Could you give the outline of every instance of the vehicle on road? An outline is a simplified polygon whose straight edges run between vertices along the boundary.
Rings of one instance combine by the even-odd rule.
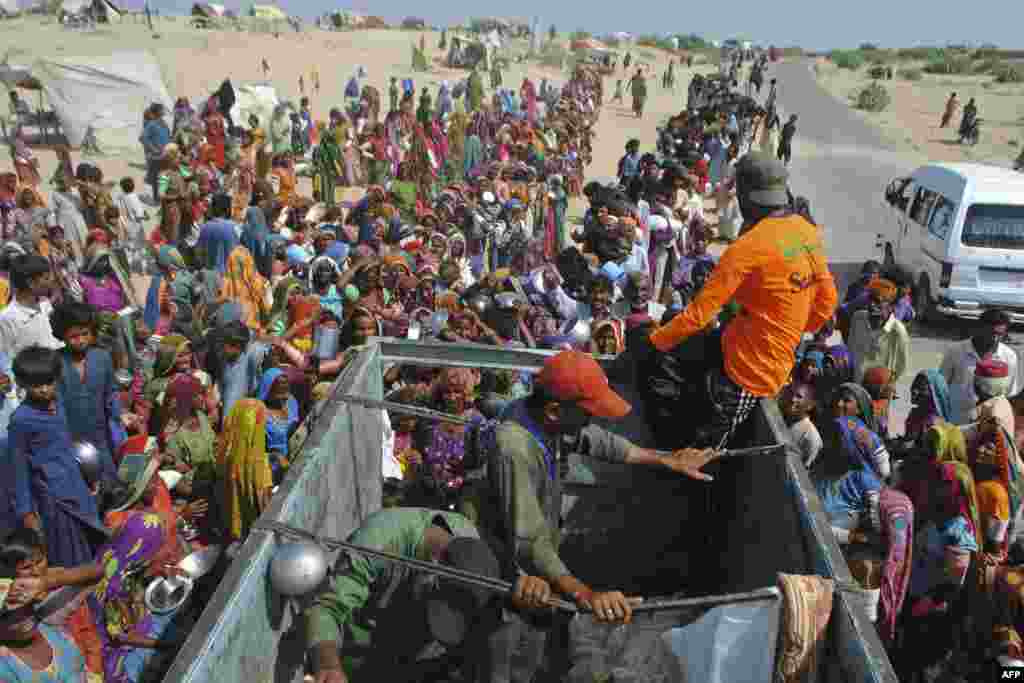
[[[924,165],[907,176],[894,179],[885,190],[885,198],[892,210],[892,217],[878,241],[886,267],[897,265],[913,275],[915,284],[915,307],[919,316],[933,321],[946,316],[975,319],[988,307],[999,307],[1008,311],[1015,323],[1024,323],[1024,176],[1005,168],[978,164],[942,164]]]

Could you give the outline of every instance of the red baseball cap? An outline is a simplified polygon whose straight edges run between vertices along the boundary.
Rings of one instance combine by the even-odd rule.
[[[576,402],[584,411],[593,416],[612,419],[621,418],[630,413],[632,406],[610,388],[608,379],[601,367],[591,356],[577,351],[564,351],[548,359],[536,378],[536,382],[556,400]]]

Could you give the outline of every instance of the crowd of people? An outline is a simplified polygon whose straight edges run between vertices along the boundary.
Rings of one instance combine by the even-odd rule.
[[[532,672],[541,664],[545,627],[533,612],[559,593],[609,622],[629,621],[632,603],[619,591],[596,591],[575,577],[558,556],[560,458],[566,435],[590,456],[708,479],[700,469],[742,434],[759,399],[776,396],[857,580],[878,603],[868,606],[905,680],[931,679],[940,667],[968,676],[998,655],[1021,659],[1018,553],[1021,468],[1013,407],[1018,371],[1003,312],[985,312],[976,335],[948,352],[941,368],[917,376],[904,435],[887,418],[894,385],[907,372],[913,307],[907,280],[870,263],[841,304],[809,203],[789,191],[787,169],[795,128],[779,131],[775,80],[764,102],[736,93],[736,78],[693,79],[686,108],[670,120],[649,154],[630,140],[612,185],[584,181],[604,87],[599,73],[580,67],[562,87],[524,80],[518,91],[497,88],[488,101],[479,73],[436,93],[392,80],[388,114],[359,69],[346,86],[347,104],[318,121],[307,100],[243,122],[230,120],[236,96],[229,81],[197,106],[179,98],[170,124],[158,103],[146,111],[142,138],[152,203],[141,202],[133,178],[123,178],[115,195],[96,164],[73,165],[65,150],[47,193],[29,145],[15,138],[14,173],[0,174],[0,341],[3,447],[10,465],[7,537],[0,549],[0,670],[5,680],[157,681],[203,602],[162,614],[145,600],[146,586],[198,548],[226,549],[204,589],[214,586],[296,458],[291,437],[360,347],[376,336],[560,350],[537,376],[469,368],[388,367],[383,380],[389,401],[448,413],[451,424],[396,412],[388,425],[382,466],[387,506],[353,535],[355,542],[516,582],[513,610],[469,633],[488,596],[425,593],[407,571],[359,556],[334,577],[305,614],[313,671],[319,683],[346,681],[353,662],[337,645],[366,635],[365,607],[395,607],[374,629],[399,628],[366,664],[370,680],[408,680],[425,634],[454,650],[488,653],[472,660],[479,680],[508,680],[514,652],[528,642]],[[658,451],[638,447],[588,422],[623,417],[629,410],[591,355],[614,356],[613,379],[634,383]],[[579,227],[568,221],[568,200],[578,195],[590,204]],[[37,619],[36,604],[62,600],[55,617]],[[716,238],[730,243],[718,259],[708,249]],[[484,487],[471,475],[489,457]],[[311,197],[299,190],[303,173],[313,178]],[[426,602],[426,627],[409,606]]]

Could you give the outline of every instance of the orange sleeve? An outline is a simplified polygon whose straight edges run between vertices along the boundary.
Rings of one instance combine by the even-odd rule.
[[[687,306],[685,310],[668,324],[657,329],[650,337],[652,344],[661,351],[668,351],[686,339],[706,328],[714,319],[723,306],[731,300],[752,269],[756,261],[755,248],[756,243],[746,242],[737,242],[724,252],[718,265],[714,270],[696,298]]]
[[[838,295],[833,276],[827,270],[817,281],[815,287],[815,295],[805,331],[812,334],[820,330],[835,313],[838,303]]]

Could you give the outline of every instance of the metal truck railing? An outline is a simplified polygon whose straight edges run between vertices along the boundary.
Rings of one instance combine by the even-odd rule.
[[[383,399],[382,369],[390,363],[537,371],[551,352],[453,344],[375,339],[342,371],[329,398],[319,405],[294,438],[301,451],[263,517],[322,535],[344,538],[381,505],[382,412],[336,399],[344,393]],[[721,463],[698,525],[702,537],[700,543],[664,541],[675,548],[658,555],[662,579],[681,583],[677,590],[698,586],[715,594],[748,591],[774,584],[778,572],[823,575],[845,585],[854,583],[799,457],[771,455]],[[305,645],[301,601],[286,600],[271,590],[267,570],[277,542],[272,534],[257,530],[249,536],[166,676],[166,682],[203,683],[220,680],[250,683],[298,683],[304,675]],[[634,539],[665,528],[686,527],[687,519],[673,520],[667,517],[679,484],[649,471],[626,475],[620,466],[592,466],[596,480],[614,483],[604,495],[580,496],[567,507],[565,554],[571,567],[571,554],[594,552],[593,539],[573,548],[573,529],[593,527],[601,514],[616,516],[626,530],[655,505],[658,518],[644,518],[644,534],[630,533]],[[846,592],[837,589],[829,631],[826,662],[819,680],[849,683],[898,683],[873,624]],[[774,401],[763,401],[754,419],[748,445],[792,444]],[[633,415],[613,428],[636,438],[642,420]],[[622,506],[622,483],[632,484],[630,505]],[[627,550],[616,554],[633,557],[633,566],[644,566]],[[631,388],[616,386],[629,399]]]

